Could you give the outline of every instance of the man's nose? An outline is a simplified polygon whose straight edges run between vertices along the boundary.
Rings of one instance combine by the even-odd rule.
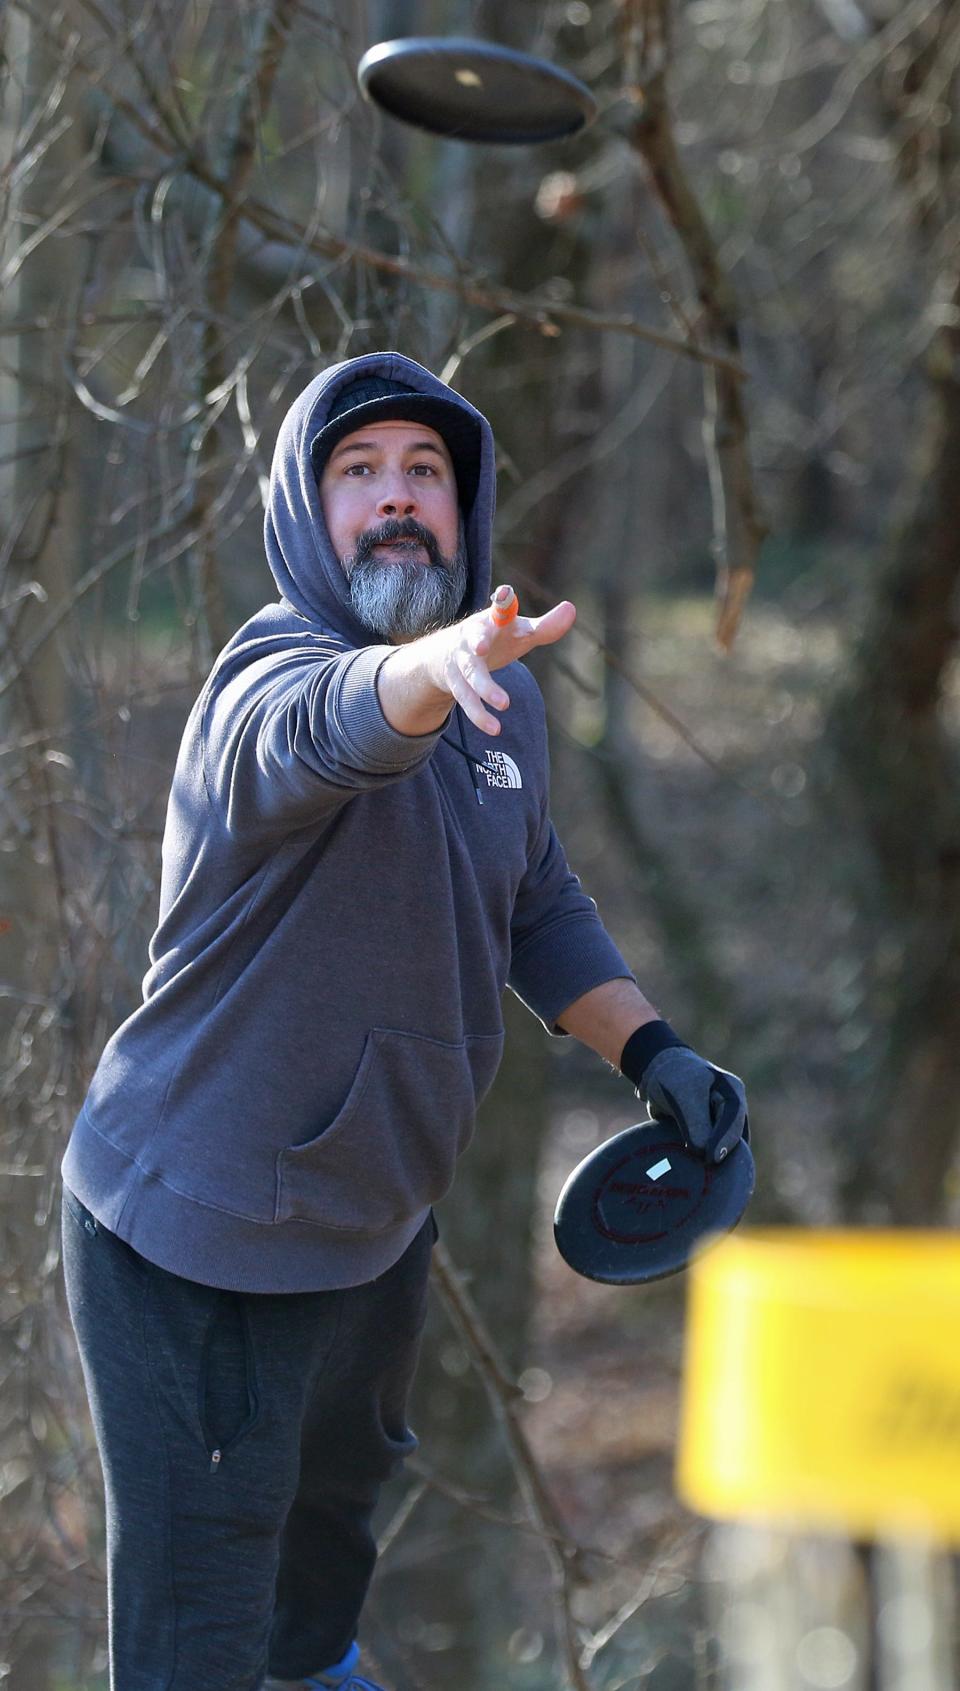
[[[380,490],[377,505],[378,514],[383,517],[402,517],[414,515],[418,508],[418,502],[415,491],[408,479],[398,472],[387,476]]]

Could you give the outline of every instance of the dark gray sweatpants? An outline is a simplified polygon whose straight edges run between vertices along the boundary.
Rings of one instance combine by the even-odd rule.
[[[71,1319],[76,1333],[105,1482],[111,1691],[258,1691],[266,1673],[293,1680],[341,1660],[353,1640],[377,1554],[369,1523],[381,1486],[417,1444],[406,1423],[407,1394],[416,1366],[435,1228],[432,1216],[396,1265],[373,1282],[346,1290],[267,1295],[222,1291],[167,1273],[104,1229],[66,1188],[63,1203],[63,1266]]]

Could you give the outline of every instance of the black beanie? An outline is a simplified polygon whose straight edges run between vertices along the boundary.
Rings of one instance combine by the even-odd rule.
[[[479,481],[481,446],[480,427],[474,418],[455,401],[425,394],[383,377],[371,375],[358,378],[341,389],[335,396],[327,422],[311,442],[311,456],[314,473],[318,481],[331,451],[338,442],[367,423],[397,420],[425,423],[442,437],[450,453],[456,478],[460,505],[468,513],[475,498]]]

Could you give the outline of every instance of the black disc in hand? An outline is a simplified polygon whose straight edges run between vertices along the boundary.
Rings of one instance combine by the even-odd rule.
[[[755,1187],[755,1166],[749,1144],[741,1140],[722,1163],[713,1163],[690,1149],[672,1120],[658,1120],[630,1126],[591,1152],[570,1174],[559,1196],[554,1219],[555,1240],[562,1256],[575,1271],[588,1278],[610,1284],[635,1284],[654,1280],[684,1269],[692,1253],[711,1236],[727,1234],[739,1221]]]

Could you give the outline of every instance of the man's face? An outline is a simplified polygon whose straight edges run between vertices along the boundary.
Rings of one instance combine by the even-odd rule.
[[[362,623],[393,642],[407,640],[454,620],[466,588],[466,560],[463,552],[456,480],[449,452],[441,436],[426,425],[397,420],[360,428],[337,443],[323,467],[319,488],[327,532],[350,580],[352,604]]]
[[[328,535],[340,558],[353,554],[361,534],[391,519],[411,518],[432,530],[441,553],[448,557],[455,550],[458,534],[458,505],[456,479],[448,450],[440,435],[427,426],[400,421],[383,422],[361,428],[341,440],[329,456],[322,472],[320,494]]]

